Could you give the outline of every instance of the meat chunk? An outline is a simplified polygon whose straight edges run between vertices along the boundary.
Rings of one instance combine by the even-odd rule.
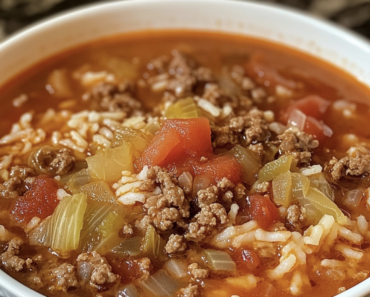
[[[213,228],[220,224],[221,225],[228,223],[228,218],[227,213],[225,209],[221,204],[217,203],[212,203],[201,208],[201,211],[197,213],[194,217],[192,222],[188,226],[188,228],[185,234],[185,238],[190,241],[198,242],[202,240],[211,232]]]
[[[52,284],[49,288],[49,290],[54,291],[60,291],[67,292],[69,288],[78,287],[79,285],[76,274],[76,268],[72,264],[66,263],[64,263],[59,266],[55,268],[50,270],[50,274],[47,276],[49,277]]]
[[[29,188],[29,186],[33,181],[32,177],[35,175],[35,171],[32,168],[24,166],[18,166],[18,165],[10,168],[9,180],[0,185],[0,198],[15,198],[24,194]]]
[[[174,223],[180,223],[183,218],[189,217],[189,204],[185,197],[183,190],[178,185],[177,180],[169,173],[164,169],[157,166],[149,168],[147,177],[160,187],[162,194],[155,196],[149,197],[144,205],[147,210],[148,214],[144,219],[149,223],[152,222],[157,229],[164,231],[171,229]]]
[[[17,256],[19,253],[20,246],[22,245],[23,241],[19,238],[14,238],[8,243],[8,247],[6,251],[0,255],[0,260],[3,266],[7,269],[11,271],[18,271],[16,272],[23,270],[26,264],[26,260],[23,259]],[[28,264],[32,263],[32,259],[27,259],[28,261],[27,265]]]
[[[319,142],[310,135],[306,133],[294,128],[286,129],[283,134],[279,135],[278,138],[281,142],[279,148],[280,152],[283,154],[290,154],[294,155],[297,159],[299,163],[304,164],[309,164],[311,160],[311,152],[319,146]]]
[[[361,176],[365,174],[370,174],[370,151],[364,147],[358,146],[360,147],[351,147],[347,152],[347,156],[339,160],[337,160],[334,156],[325,169],[331,176],[334,181],[338,181],[341,177],[352,176]]]
[[[111,267],[105,258],[100,256],[97,252],[93,251],[95,252],[89,253],[83,253],[79,255],[77,259],[77,264],[79,268],[85,262],[90,267],[89,282],[91,286],[98,287],[102,285],[113,283],[118,281],[119,276],[113,273]]]
[[[138,116],[143,114],[142,105],[140,101],[134,98],[134,85],[128,81],[125,81],[119,84],[107,83],[101,83],[93,88],[92,90],[84,95],[84,100],[91,100],[94,107],[94,104],[99,106],[103,109],[111,112],[115,112],[119,111],[124,112],[129,116]]]
[[[199,289],[197,285],[189,284],[187,287],[180,289],[177,296],[180,297],[196,297],[200,296],[199,291]]]
[[[227,148],[235,146],[236,144],[240,144],[245,147],[246,147],[253,143],[254,144],[261,142],[265,142],[269,138],[270,134],[267,123],[264,118],[263,114],[264,113],[258,110],[254,109],[249,111],[247,115],[243,116],[239,116],[231,118],[226,125],[220,126],[212,126],[212,144],[214,148]]]
[[[152,268],[151,260],[149,258],[145,257],[140,259],[134,260],[134,261],[140,268],[141,275],[140,279],[142,280],[147,279],[150,275],[150,271]]]
[[[307,216],[305,207],[296,205],[292,205],[288,207],[286,221],[288,226],[293,228],[293,230],[300,231],[301,231],[301,228],[305,225]]]
[[[207,278],[209,274],[208,270],[200,267],[199,264],[195,263],[193,263],[188,266],[188,270],[193,279],[202,279]]]
[[[31,159],[32,164],[39,173],[43,173],[53,175],[65,175],[73,169],[75,162],[75,158],[71,150],[64,148],[57,150],[48,146],[44,146],[32,154]]]
[[[172,254],[177,252],[181,252],[185,250],[187,246],[187,245],[183,236],[176,234],[171,234],[165,246],[165,250],[168,254]]]

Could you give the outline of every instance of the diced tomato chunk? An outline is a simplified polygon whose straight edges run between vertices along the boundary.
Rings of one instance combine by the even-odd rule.
[[[292,101],[291,103],[283,114],[282,117],[282,121],[286,123],[291,113],[294,109],[297,109],[303,112],[305,115],[313,117],[320,120],[328,108],[331,102],[317,95],[310,95],[295,101]]]
[[[227,155],[217,156],[208,160],[204,162],[200,162],[196,164],[194,170],[196,174],[204,174],[212,176],[216,182],[221,180],[224,177],[228,178],[232,182],[235,184],[241,182],[242,178],[242,170],[241,166],[235,158],[231,156]]]
[[[279,219],[279,212],[277,208],[273,202],[268,197],[257,194],[246,197],[249,201],[250,210],[250,214],[251,218],[257,221],[258,225],[264,229],[266,229],[272,225],[276,221]]]
[[[33,217],[39,217],[41,220],[52,214],[59,202],[57,198],[57,194],[58,186],[54,179],[46,175],[41,175],[37,177],[32,185],[30,190],[26,192],[24,196],[20,196],[13,204],[10,210],[12,218],[19,223],[23,223],[27,224]]]
[[[314,138],[320,141],[321,141],[326,137],[331,137],[333,133],[331,129],[322,122],[310,116],[306,118],[306,120],[305,125],[303,131],[307,133],[307,134],[311,134]]]
[[[201,156],[213,153],[212,152],[211,139],[211,130],[209,125],[209,121],[205,118],[196,118],[192,119],[173,119],[165,120],[162,126],[143,153],[139,161],[139,166],[137,166],[139,170],[145,165],[152,166],[158,165],[164,167],[171,163],[177,162],[184,159],[187,156]]]

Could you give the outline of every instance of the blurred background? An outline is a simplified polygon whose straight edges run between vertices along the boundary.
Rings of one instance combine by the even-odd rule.
[[[320,17],[329,19],[353,30],[369,38],[370,38],[370,0],[258,0],[257,2],[265,2],[276,3],[308,12]],[[100,2],[104,2],[104,0],[0,0],[0,41],[16,31],[41,19],[72,8],[84,5]]]

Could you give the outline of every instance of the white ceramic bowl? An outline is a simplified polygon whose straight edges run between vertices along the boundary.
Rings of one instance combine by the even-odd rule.
[[[343,69],[370,87],[370,44],[354,34],[325,22],[288,9],[283,9],[273,6],[247,2],[219,0],[137,0],[131,1],[107,3],[79,10],[50,19],[20,33],[0,44],[0,85],[25,69],[46,58],[71,47],[106,36],[113,35],[120,33],[148,29],[178,29],[182,28],[198,30],[207,30],[234,33],[270,40],[292,47],[325,60]],[[36,297],[41,295],[27,288],[10,277],[0,270],[0,296],[13,297]],[[370,297],[370,278],[338,296],[342,297]]]

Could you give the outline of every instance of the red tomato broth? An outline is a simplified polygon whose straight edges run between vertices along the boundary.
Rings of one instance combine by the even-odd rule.
[[[274,111],[276,116],[280,111],[288,112],[292,105],[300,109],[308,115],[305,131],[314,134],[320,141],[320,146],[315,152],[313,158],[315,164],[323,164],[333,156],[342,156],[347,149],[342,139],[343,133],[352,133],[369,142],[370,132],[362,128],[368,123],[370,91],[347,74],[317,59],[278,45],[239,36],[230,36],[216,33],[182,32],[143,32],[100,40],[63,53],[25,72],[1,89],[1,101],[5,105],[0,111],[0,135],[3,135],[22,113],[31,109],[36,113],[35,124],[41,127],[38,120],[46,109],[52,107],[58,110],[58,105],[65,100],[56,98],[46,90],[45,86],[49,73],[54,69],[62,68],[72,72],[85,63],[91,65],[90,71],[104,71],[104,60],[111,56],[132,60],[139,57],[136,78],[148,76],[152,70],[148,70],[146,63],[156,56],[169,53],[175,48],[183,50],[196,57],[197,62],[208,67],[215,73],[219,75],[225,65],[230,68],[235,64],[243,64],[251,78],[255,79],[257,84],[265,87],[274,96],[277,83],[293,89],[292,101],[284,99],[255,104],[261,109]],[[212,151],[210,127],[207,118],[186,120],[165,120],[160,129],[137,162],[137,169],[147,165],[151,166],[159,165],[172,171],[177,176],[186,171],[190,172],[196,177],[204,177],[204,184],[215,183],[226,176],[235,184],[241,180],[241,171],[240,166],[235,159],[224,155],[214,155]],[[56,182],[50,178],[37,177],[36,186],[15,202],[11,209],[16,220],[27,223],[34,215],[44,218],[52,213],[57,204],[56,191],[61,185],[56,186]],[[276,206],[269,198],[259,195],[247,195],[246,199],[238,202],[240,208],[235,223],[241,225],[253,218],[261,228],[267,230],[280,219]],[[214,279],[205,280],[205,289],[201,295],[215,297],[216,293],[235,294],[242,296],[260,296],[264,294],[271,296],[292,296],[279,288],[279,281],[272,282],[260,281],[256,288],[247,291],[224,283],[224,276],[213,275]],[[279,265],[277,259],[259,259],[255,251],[246,249],[230,251],[232,258],[236,261],[239,274],[252,272],[258,277],[265,278],[267,270]],[[339,287],[349,288],[359,282],[352,280],[336,281],[322,277],[310,269],[316,265],[313,261],[307,264],[308,275],[313,285],[305,287],[305,295],[322,297],[335,295]],[[121,274],[124,283],[128,283],[139,278],[138,267],[136,263],[107,256],[114,273]],[[343,98],[349,102],[357,102],[356,118],[351,121],[345,121],[343,115],[333,109],[332,102]],[[138,89],[137,96],[144,105],[147,112],[160,103],[160,96],[146,87]],[[21,93],[30,94],[30,100],[20,108],[13,107],[11,101]],[[368,220],[370,216],[363,200],[360,208],[350,211],[353,216],[364,214]],[[75,98],[81,97],[84,91],[76,81],[71,78]],[[79,100],[79,104],[66,108],[73,112],[88,108],[88,102]],[[329,138],[322,134],[321,120],[333,130],[333,136]],[[320,96],[326,101],[313,99],[316,108],[306,106],[307,95]],[[23,282],[27,282],[27,273],[10,273],[14,277]],[[92,296],[96,293],[82,289],[72,292],[82,296]],[[0,198],[0,208],[9,208],[9,201]],[[366,259],[359,267],[366,269],[370,261]],[[41,187],[41,180],[48,180],[45,188]],[[22,207],[29,208],[28,214],[23,214]],[[48,289],[42,288],[40,292],[49,295]],[[67,294],[60,292],[52,296],[66,296]],[[49,207],[40,208],[46,200]],[[152,271],[160,269],[157,262]],[[363,178],[362,183],[368,186],[368,182]],[[349,189],[349,185],[343,185],[343,189]],[[342,189],[338,186],[336,196]],[[103,296],[112,293],[109,289]],[[31,197],[36,199],[29,204]],[[359,184],[355,181],[353,187]],[[339,201],[339,206],[345,208]]]

